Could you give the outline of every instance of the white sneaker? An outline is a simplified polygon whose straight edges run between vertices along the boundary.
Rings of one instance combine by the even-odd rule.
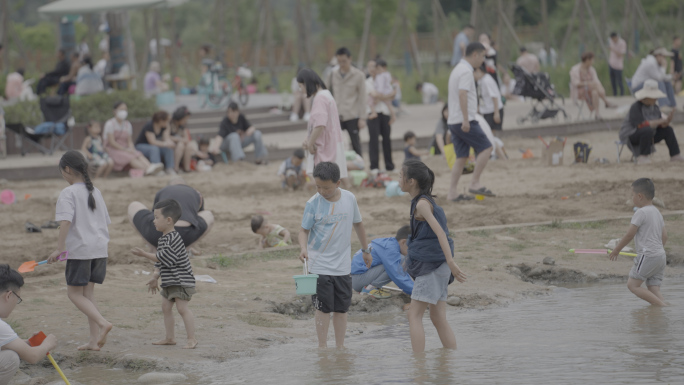
[[[305,113],[303,117],[303,120],[307,122],[308,122],[310,117],[310,113]]]
[[[167,169],[166,171],[166,175],[172,176],[176,176],[178,175],[176,171],[173,169]]]
[[[293,112],[293,114],[292,112],[289,118],[290,121],[295,122],[299,120],[299,118],[298,114],[297,114]]]
[[[162,163],[154,163],[150,165],[145,172],[145,175],[151,175],[156,173],[161,170],[163,170],[164,166]]]

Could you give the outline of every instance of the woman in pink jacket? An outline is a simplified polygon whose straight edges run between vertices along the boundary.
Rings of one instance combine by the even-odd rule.
[[[599,100],[603,100],[606,108],[615,108],[616,106],[612,104],[607,100],[605,90],[602,85],[593,66],[594,53],[590,52],[584,52],[581,57],[581,62],[573,66],[570,71],[571,83],[571,93],[575,93],[577,100],[586,101],[588,107],[591,112],[595,111],[596,120],[600,119],[599,108]]]

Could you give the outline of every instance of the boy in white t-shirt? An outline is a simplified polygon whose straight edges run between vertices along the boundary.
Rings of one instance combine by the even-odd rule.
[[[26,341],[19,338],[10,325],[0,319],[0,385],[7,385],[18,371],[20,364],[20,359],[32,364],[36,364],[44,358],[48,352],[56,347],[56,337],[51,334],[47,336],[41,345],[32,348]],[[16,271],[12,269],[6,264],[0,264],[0,318],[8,318],[16,306],[22,302],[21,296],[21,288],[24,283],[22,276]]]
[[[331,162],[322,162],[316,165],[313,174],[318,193],[311,198],[306,204],[299,236],[301,251],[299,258],[303,262],[307,259],[309,272],[318,275],[317,292],[311,297],[316,310],[315,323],[320,348],[326,348],[331,312],[334,327],[336,347],[343,348],[347,322],[347,312],[351,304],[352,290],[351,265],[351,234],[353,226],[362,245],[364,260],[369,268],[372,262],[371,250],[368,246],[365,230],[355,196],[350,192],[339,188],[340,184],[340,171],[338,166]]]
[[[637,252],[627,283],[628,289],[638,297],[656,306],[667,306],[659,289],[663,281],[666,262],[666,257],[664,246],[667,240],[667,233],[662,215],[652,202],[655,195],[655,189],[653,181],[648,178],[641,178],[632,183],[632,198],[634,206],[638,208],[633,216],[627,233],[616,246],[609,256],[610,260],[616,260],[621,250],[634,238]],[[641,287],[646,281],[646,288]]]

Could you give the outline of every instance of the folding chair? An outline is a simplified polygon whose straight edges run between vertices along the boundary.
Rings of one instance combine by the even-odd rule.
[[[27,140],[29,144],[44,154],[48,155],[52,155],[56,149],[67,150],[73,147],[73,135],[72,128],[74,124],[73,120],[71,116],[70,104],[68,95],[62,96],[55,95],[40,98],[40,107],[44,118],[44,122],[33,128],[27,127],[20,123],[7,126],[20,136],[22,141],[21,148],[22,156],[29,152],[24,147],[24,140]],[[49,144],[47,147],[42,144],[43,139],[49,139]],[[71,139],[69,148],[64,144],[67,139]]]
[[[576,121],[579,121],[582,116],[582,113],[585,105],[587,104],[586,101],[587,97],[585,100],[579,100],[578,96],[578,92],[576,88],[570,83],[569,87],[570,91],[570,95],[573,102],[576,107],[578,107],[578,113],[576,117]],[[590,111],[587,106],[589,113],[588,119],[591,119],[594,112]],[[585,86],[585,93],[587,92]]]
[[[617,163],[620,163],[621,152],[622,152],[626,145],[632,154],[630,161],[635,161],[635,158],[632,149],[631,144],[627,142],[623,142],[619,140],[615,141],[617,153]]]

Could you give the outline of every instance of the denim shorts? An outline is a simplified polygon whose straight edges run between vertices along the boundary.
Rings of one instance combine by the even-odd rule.
[[[462,131],[462,123],[450,125],[449,123],[448,128],[451,133],[455,151],[457,158],[467,158],[470,153],[470,146],[474,149],[475,153],[479,153],[493,146],[476,120],[472,120],[470,123],[470,130],[466,133]]]
[[[435,270],[428,274],[420,276],[415,278],[411,299],[436,305],[440,301],[446,301],[448,294],[448,287],[451,274],[451,271],[446,261]]]

